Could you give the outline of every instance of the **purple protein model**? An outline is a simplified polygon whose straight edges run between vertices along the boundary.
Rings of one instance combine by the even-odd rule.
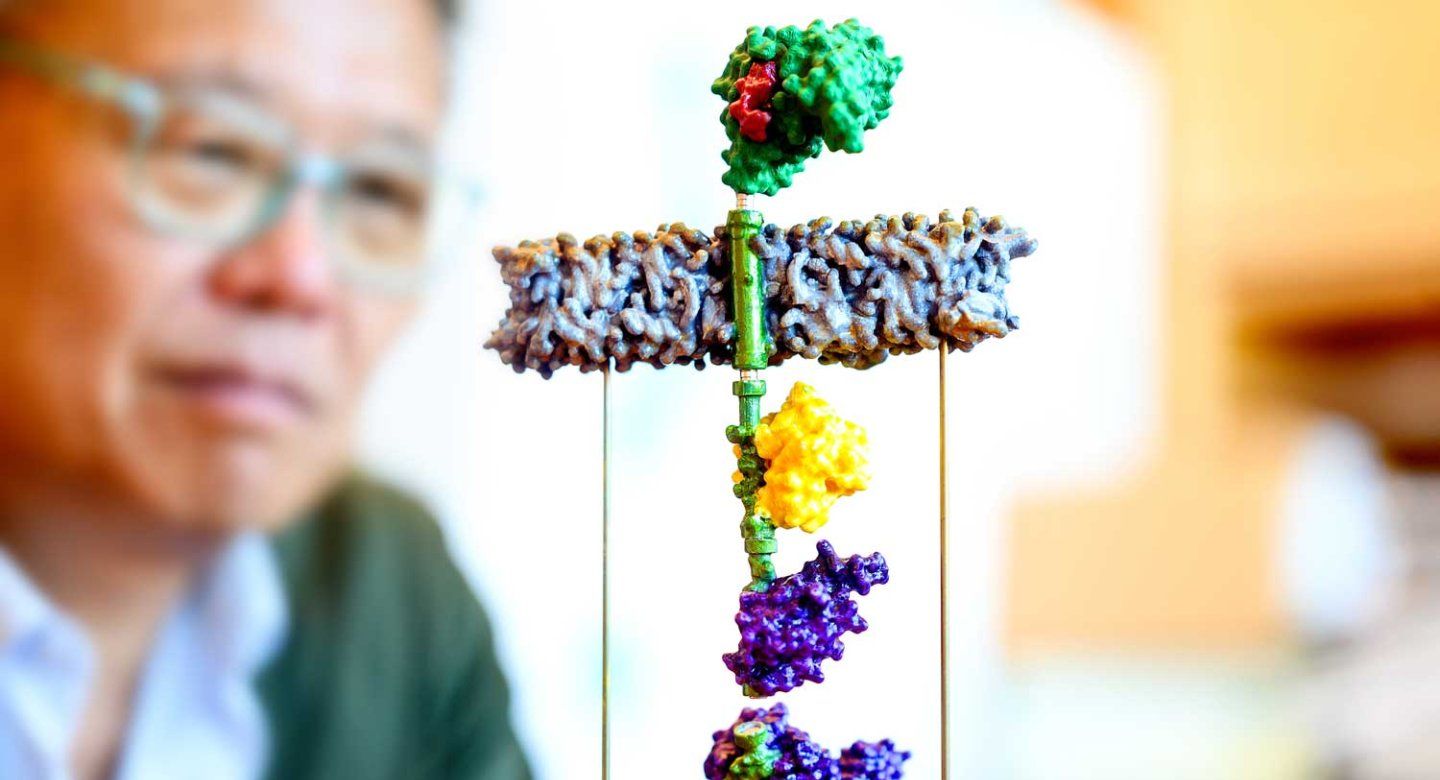
[[[902,780],[903,762],[910,757],[909,752],[896,750],[892,741],[886,740],[876,743],[857,742],[843,751],[838,759],[809,737],[807,733],[789,724],[787,707],[782,702],[770,708],[746,708],[730,728],[714,732],[712,749],[703,765],[706,780],[734,780],[738,777],[770,778],[774,780]],[[738,772],[731,769],[756,753],[755,745],[763,740],[765,757],[763,767],[753,762]],[[758,739],[755,733],[761,728],[769,731]]]
[[[850,594],[866,595],[874,585],[888,582],[889,574],[884,558],[878,553],[840,559],[828,541],[817,543],[818,558],[805,564],[800,572],[777,579],[765,592],[742,592],[736,620],[741,636],[737,652],[724,654],[723,661],[749,696],[758,698],[793,689],[807,681],[820,683],[825,679],[820,665],[826,659],[840,660],[845,649],[840,639],[846,632],[861,633],[869,627]]]
[[[874,743],[858,741],[842,752],[838,763],[841,777],[869,780],[901,780],[903,776],[903,764],[910,756],[910,752],[897,750],[893,741],[888,738]]]

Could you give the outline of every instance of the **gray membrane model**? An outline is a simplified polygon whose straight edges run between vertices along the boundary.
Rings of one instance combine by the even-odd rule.
[[[856,368],[871,368],[891,354],[912,353],[945,345],[967,351],[988,336],[1002,337],[1019,325],[1004,297],[1011,260],[1034,253],[1036,242],[998,217],[984,218],[969,208],[958,219],[946,209],[936,221],[914,213],[835,223],[825,217],[784,231],[767,224],[752,245],[765,263],[767,328],[774,345],[771,366],[797,355]],[[638,362],[655,366],[729,364],[733,353],[726,229],[717,227],[714,237],[679,223],[660,226],[654,233],[598,235],[582,243],[569,234],[493,250],[510,291],[511,306],[486,344],[519,373],[531,368],[548,378],[556,369],[573,364],[585,372],[611,365],[621,372]]]

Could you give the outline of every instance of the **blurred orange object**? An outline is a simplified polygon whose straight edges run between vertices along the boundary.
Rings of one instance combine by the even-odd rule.
[[[1168,277],[1163,292],[1163,424],[1149,466],[1082,494],[1028,497],[1017,509],[1012,537],[1007,633],[1012,651],[1022,654],[1060,647],[1245,647],[1283,642],[1288,628],[1274,589],[1273,525],[1282,470],[1309,406],[1340,410],[1367,424],[1393,452],[1440,451],[1440,426],[1425,400],[1440,392],[1440,373],[1408,357],[1407,370],[1395,370],[1393,349],[1427,333],[1440,332],[1440,222],[1440,67],[1436,66],[1433,31],[1440,27],[1440,4],[1415,2],[1357,4],[1335,0],[1090,0],[1086,3],[1140,37],[1155,56],[1169,97]],[[1432,357],[1439,339],[1423,337],[1420,351]],[[1335,334],[1361,338],[1335,351]]]

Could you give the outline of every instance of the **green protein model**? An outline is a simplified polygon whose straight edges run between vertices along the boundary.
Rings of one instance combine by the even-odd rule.
[[[823,148],[855,154],[863,150],[863,134],[888,116],[892,104],[891,91],[902,68],[901,57],[886,57],[882,38],[852,19],[828,28],[818,19],[803,30],[795,26],[750,28],[744,41],[732,53],[723,74],[712,84],[712,92],[727,100],[727,107],[720,117],[732,146],[721,154],[728,167],[721,181],[739,193],[773,195],[790,184],[808,158],[818,157]]]

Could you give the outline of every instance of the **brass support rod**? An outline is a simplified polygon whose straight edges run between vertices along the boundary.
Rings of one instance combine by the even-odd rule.
[[[603,371],[602,392],[602,540],[601,548],[602,582],[601,678],[602,688],[601,736],[601,780],[609,780],[610,776],[610,579],[609,555],[611,482],[610,477],[611,410],[610,370],[608,364]]]
[[[948,645],[948,495],[946,358],[949,346],[942,341],[939,348],[938,454],[939,468],[939,510],[938,514],[939,538],[939,615],[941,770],[940,777],[944,780],[949,780],[951,763],[950,748],[949,697],[950,689]]]

